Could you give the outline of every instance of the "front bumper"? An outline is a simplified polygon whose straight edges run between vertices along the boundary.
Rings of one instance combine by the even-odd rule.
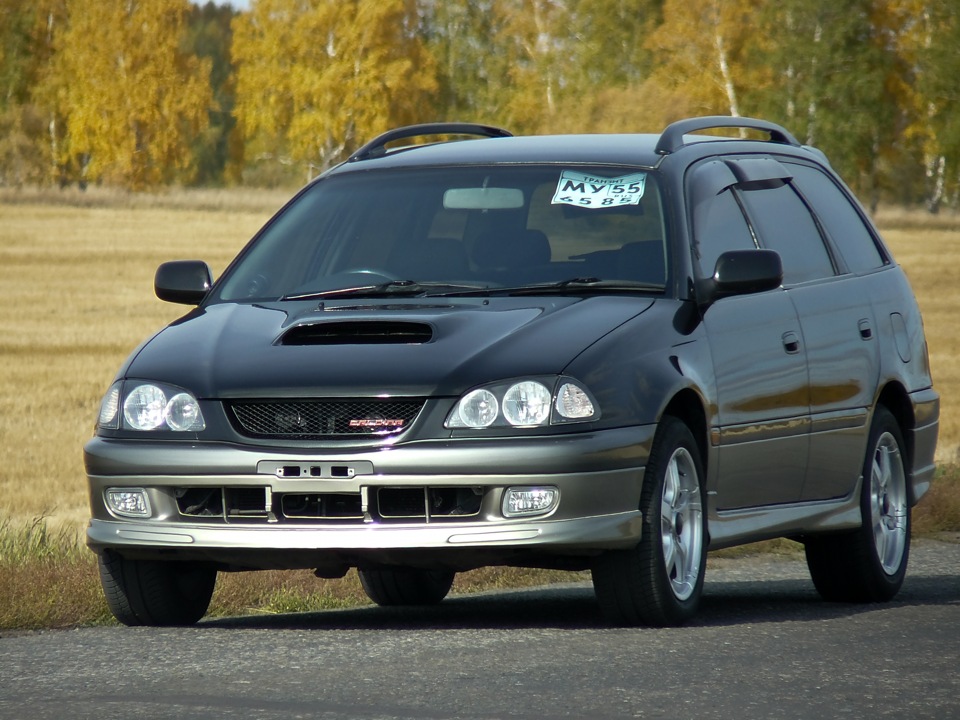
[[[458,439],[416,442],[379,449],[285,450],[219,443],[165,442],[94,438],[84,448],[93,516],[86,537],[93,550],[111,549],[129,555],[209,560],[236,567],[334,567],[373,564],[417,564],[463,568],[492,564],[554,564],[550,558],[586,557],[605,550],[630,547],[640,539],[641,519],[638,509],[644,469],[655,427],[645,426],[592,432],[522,438]],[[560,501],[548,514],[534,517],[508,518],[501,512],[505,490],[516,487],[557,487]],[[134,519],[118,517],[105,504],[106,489],[142,488],[150,499],[151,517]],[[197,497],[214,498],[198,511]]]

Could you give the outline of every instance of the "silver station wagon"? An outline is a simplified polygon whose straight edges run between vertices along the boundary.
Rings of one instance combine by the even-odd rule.
[[[84,447],[92,512],[87,543],[97,553],[108,607],[126,625],[193,624],[206,613],[219,571],[310,567],[321,578],[340,577],[355,567],[368,597],[382,605],[430,604],[445,598],[456,573],[490,565],[591,570],[600,612],[613,624],[675,625],[692,617],[701,599],[708,551],[780,536],[803,542],[814,586],[829,601],[872,602],[892,599],[904,580],[910,548],[911,510],[932,482],[939,413],[920,316],[910,285],[868,219],[821,152],[801,145],[785,128],[760,120],[708,116],[672,123],[662,134],[516,137],[490,126],[446,123],[400,128],[379,137],[305,187],[268,222],[215,283],[206,264],[192,259],[165,263],[156,271],[155,292],[161,299],[197,307],[134,350],[102,400],[95,437]],[[732,127],[724,137],[702,131]]]

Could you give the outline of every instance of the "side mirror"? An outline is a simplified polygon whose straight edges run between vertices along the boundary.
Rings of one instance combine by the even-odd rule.
[[[156,295],[159,299],[169,302],[191,305],[198,305],[205,297],[212,285],[212,275],[209,267],[205,262],[193,260],[167,262],[162,264],[156,270],[154,287]]]
[[[782,260],[776,251],[763,249],[728,251],[721,254],[716,263],[713,277],[701,282],[699,295],[702,304],[707,305],[723,297],[763,292],[779,287],[782,283],[783,277]]]

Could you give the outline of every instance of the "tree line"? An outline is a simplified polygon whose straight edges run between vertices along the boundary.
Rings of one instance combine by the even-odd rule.
[[[960,207],[960,22],[954,0],[252,0],[249,10],[175,0],[0,0],[0,185],[100,183],[140,190],[162,185],[286,185],[302,183],[377,134],[398,125],[438,120],[469,120],[503,126],[518,134],[557,132],[657,132],[674,119],[705,114],[760,116],[782,123],[802,141],[822,148],[865,203],[923,204],[931,211]]]

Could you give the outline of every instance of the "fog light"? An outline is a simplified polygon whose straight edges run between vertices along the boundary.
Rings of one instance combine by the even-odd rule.
[[[151,513],[150,503],[145,490],[141,488],[111,488],[105,491],[105,495],[108,507],[114,514],[125,517],[132,517],[145,518],[150,517]]]
[[[548,513],[557,507],[559,499],[559,489],[555,487],[513,487],[506,490],[502,505],[502,512],[505,517],[529,516]]]

